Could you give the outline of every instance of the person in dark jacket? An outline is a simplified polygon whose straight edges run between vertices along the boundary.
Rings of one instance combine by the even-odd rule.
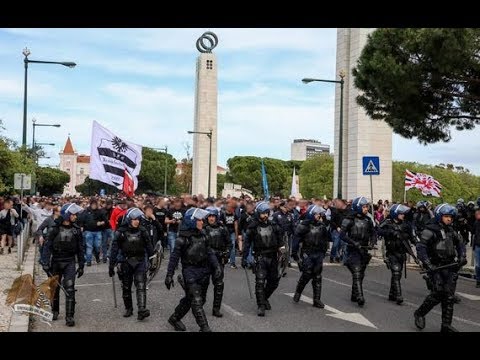
[[[102,232],[108,221],[104,212],[98,208],[98,203],[96,199],[92,199],[90,202],[90,206],[86,209],[82,215],[82,222],[86,245],[86,265],[91,267],[92,255],[94,250],[97,263],[100,263],[100,256],[102,241]]]
[[[453,227],[453,223],[458,210],[449,204],[445,203],[436,207],[434,211],[434,219],[427,223],[424,229],[420,235],[420,240],[416,245],[418,257],[427,273],[427,283],[430,293],[425,299],[421,306],[415,311],[414,315],[417,328],[421,329],[425,328],[425,317],[437,304],[441,303],[442,315],[441,332],[456,332],[457,330],[451,325],[453,317],[454,297],[458,276],[458,272],[463,266],[467,264],[465,245],[462,238]]]
[[[332,240],[332,245],[330,253],[330,262],[341,262],[345,256],[344,251],[345,246],[343,246],[340,236],[341,225],[344,219],[350,211],[345,200],[335,199],[335,207],[331,207],[331,218],[330,225]]]
[[[45,238],[52,227],[56,226],[56,221],[60,216],[61,211],[61,207],[56,205],[53,209],[53,211],[52,215],[48,217],[41,223],[36,232],[35,235],[38,239],[40,258],[39,262],[40,260],[41,262],[41,257],[45,240]]]
[[[146,281],[147,261],[146,254],[149,258],[155,254],[147,230],[141,224],[141,218],[145,215],[139,208],[130,208],[125,215],[122,225],[116,230],[111,249],[111,256],[109,264],[109,277],[115,276],[115,268],[118,264],[117,271],[121,272],[122,288],[122,295],[125,307],[124,317],[129,317],[133,315],[132,284],[135,283],[136,289],[138,312],[137,320],[142,320],[150,315],[150,311],[146,307]],[[118,256],[121,251],[121,261]],[[153,271],[151,263],[150,267]]]
[[[279,225],[282,230],[283,234],[282,236],[286,239],[285,243],[287,244],[287,258],[288,266],[291,267],[291,262],[290,258],[291,256],[293,235],[295,231],[294,221],[292,215],[288,210],[286,201],[281,201],[279,204],[279,210],[273,213],[273,222]]]
[[[110,198],[105,201],[105,207],[101,208],[102,216],[102,220],[104,223],[102,233],[102,242],[101,246],[102,250],[102,259],[103,263],[107,263],[108,257],[109,259],[109,254],[111,243],[113,239],[113,235],[114,233],[109,220],[111,217],[113,210],[113,202]]]
[[[84,264],[83,241],[81,231],[79,226],[75,224],[77,218],[77,214],[84,210],[79,206],[72,203],[67,203],[61,209],[60,217],[56,221],[56,225],[52,227],[47,236],[42,254],[41,261],[43,269],[49,277],[59,275],[58,283],[62,282],[67,295],[65,302],[66,325],[71,327],[75,325],[74,317],[75,307],[75,274],[80,278],[84,272]],[[59,297],[60,289],[57,285],[52,306],[53,320],[57,320],[59,313]],[[77,258],[78,264],[78,269],[75,269],[75,257]]]
[[[145,216],[142,220],[142,225],[146,228],[152,242],[152,246],[154,249],[159,240],[163,245],[164,242],[164,231],[163,227],[160,222],[156,218],[154,213],[154,209],[152,205],[146,205],[144,208]]]
[[[206,300],[206,294],[208,289],[209,279],[213,269],[215,279],[221,276],[221,270],[217,258],[208,243],[207,237],[203,231],[204,219],[210,212],[199,208],[190,208],[184,214],[182,223],[172,252],[170,256],[165,283],[168,290],[172,287],[174,283],[173,279],[174,273],[179,261],[181,260],[183,280],[185,295],[181,300],[168,320],[176,331],[186,331],[186,327],[181,320],[188,312],[190,307],[201,332],[211,332],[203,307]]]
[[[476,283],[476,287],[480,289],[480,209],[475,210],[475,222],[473,223],[472,232],[472,237],[473,249],[475,256],[475,261]]]

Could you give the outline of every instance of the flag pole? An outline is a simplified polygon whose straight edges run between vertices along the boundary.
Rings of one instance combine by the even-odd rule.
[[[404,205],[406,202],[406,195],[407,191],[406,187],[404,187]]]

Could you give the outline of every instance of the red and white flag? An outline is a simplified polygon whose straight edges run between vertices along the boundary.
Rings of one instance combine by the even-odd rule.
[[[123,185],[122,189],[125,194],[129,197],[135,196],[134,195],[134,181],[132,176],[125,167],[124,174]]]
[[[441,192],[442,188],[441,184],[430,175],[421,173],[417,173],[406,170],[405,177],[405,190],[408,190],[412,188],[420,189],[423,195],[430,195],[436,197],[441,197]]]

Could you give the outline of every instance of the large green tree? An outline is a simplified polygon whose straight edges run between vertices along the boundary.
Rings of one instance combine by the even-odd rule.
[[[333,193],[333,156],[326,154],[319,154],[304,161],[301,167],[299,175],[300,185],[300,192],[304,198],[321,197],[326,196],[331,197]]]
[[[362,91],[356,100],[373,120],[384,120],[392,127],[394,132],[406,138],[416,138],[424,144],[451,140],[450,131],[453,125],[458,130],[471,130],[480,120],[480,28],[380,28],[371,33],[353,72],[355,86]]]
[[[167,193],[171,193],[173,188],[175,188],[174,181],[176,165],[176,161],[173,156],[164,152],[158,151],[145,147],[143,147],[142,154],[142,165],[138,180],[138,187],[136,191],[138,193],[151,192],[164,193],[165,170],[165,166],[167,166]]]
[[[56,193],[62,193],[66,184],[70,181],[70,177],[68,173],[58,169],[47,167],[38,167],[36,170],[36,190],[43,196],[50,196]]]

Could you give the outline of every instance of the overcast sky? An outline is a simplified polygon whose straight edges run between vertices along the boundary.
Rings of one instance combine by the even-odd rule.
[[[62,128],[37,127],[36,142],[55,142],[57,146],[45,148],[50,159],[42,159],[41,164],[59,165],[58,152],[63,148],[69,132],[75,149],[80,153],[89,154],[92,123],[93,119],[125,139],[144,146],[161,147],[167,145],[170,153],[179,160],[185,156],[184,144],[194,140],[186,132],[193,129],[196,40],[204,31],[211,30],[218,34],[219,44],[215,51],[218,61],[219,93],[218,101],[219,165],[225,166],[228,159],[236,155],[268,156],[286,160],[290,159],[290,144],[294,138],[314,138],[333,146],[333,124],[334,90],[331,84],[301,84],[302,77],[335,78],[336,29],[205,29],[0,29],[0,116],[3,120],[7,136],[21,143],[23,111],[23,80],[24,74],[22,48],[29,46],[31,60],[76,61],[77,67],[73,69],[57,65],[30,64],[28,76],[28,145],[32,140],[32,117],[40,123],[60,123]],[[393,135],[393,158],[430,164],[449,163],[463,166],[480,175],[480,162],[477,158],[480,151],[479,130],[455,133],[451,142],[424,146],[415,141]]]

